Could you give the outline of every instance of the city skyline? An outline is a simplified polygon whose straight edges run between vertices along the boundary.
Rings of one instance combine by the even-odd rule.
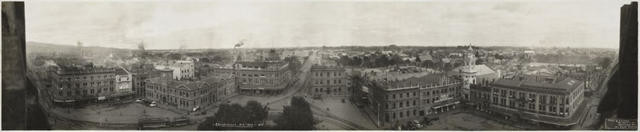
[[[612,48],[618,49],[619,2],[591,1],[581,2],[573,1],[551,2],[542,1],[530,2],[500,1],[466,1],[446,2],[436,1],[414,2],[326,2],[312,1],[301,2],[281,1],[259,2],[196,1],[182,2],[168,1],[164,2],[123,2],[119,1],[103,2],[26,2],[26,20],[27,41],[72,45],[82,41],[84,46],[95,46],[134,49],[139,43],[144,42],[147,49],[198,49],[203,48],[210,49],[231,48],[240,41],[245,40],[244,47],[253,48],[289,47],[350,46],[382,46],[394,44],[401,46],[452,46],[472,44],[478,46],[566,47]]]

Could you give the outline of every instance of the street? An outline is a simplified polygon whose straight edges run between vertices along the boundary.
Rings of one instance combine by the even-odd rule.
[[[606,72],[604,73],[607,73],[605,80],[601,81],[600,87],[597,92],[596,92],[590,97],[585,97],[585,101],[586,101],[588,107],[588,111],[583,115],[579,118],[579,123],[572,128],[572,129],[583,130],[590,130],[597,129],[597,124],[600,119],[599,113],[597,113],[597,109],[601,99],[603,98],[608,88],[607,84],[615,71],[613,71],[614,66],[617,64],[617,57],[608,67]]]

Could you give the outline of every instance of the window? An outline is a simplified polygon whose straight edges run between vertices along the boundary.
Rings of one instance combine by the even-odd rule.
[[[529,109],[531,110],[535,110],[535,103],[529,103]]]

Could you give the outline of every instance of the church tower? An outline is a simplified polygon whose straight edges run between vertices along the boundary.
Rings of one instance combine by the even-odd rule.
[[[470,96],[470,89],[472,84],[476,84],[476,75],[477,71],[473,70],[476,64],[476,60],[475,56],[474,51],[471,44],[470,44],[468,49],[465,51],[464,62],[464,66],[459,70],[460,74],[459,74],[463,81],[462,92],[464,100],[469,100]]]

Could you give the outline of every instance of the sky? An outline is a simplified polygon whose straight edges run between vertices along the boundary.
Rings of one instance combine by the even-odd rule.
[[[393,44],[404,46],[452,46],[472,44],[478,46],[579,47],[617,48],[619,36],[619,12],[622,5],[630,2],[617,0],[561,1],[533,1],[525,2],[513,1],[460,0],[456,1],[403,1],[399,2],[383,1],[212,1],[189,1],[185,2],[169,1],[79,1],[48,2],[44,1],[25,2],[26,28],[27,41],[72,45],[82,41],[84,46],[95,46],[137,49],[138,43],[143,43],[147,49],[171,49],[232,48],[234,44],[243,41],[244,47],[253,48],[323,46],[381,46]]]

